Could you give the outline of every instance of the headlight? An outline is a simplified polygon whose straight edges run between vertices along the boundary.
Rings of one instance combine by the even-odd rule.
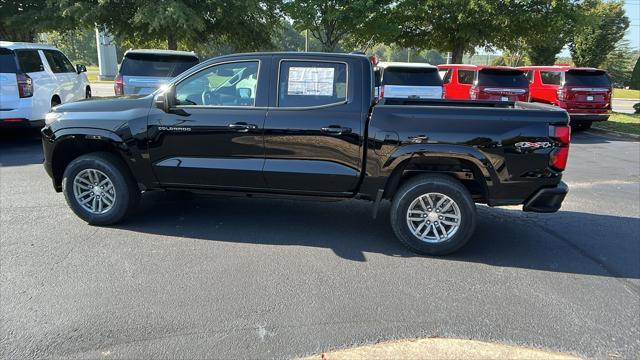
[[[52,124],[54,122],[59,119],[62,114],[60,113],[54,112],[50,112],[45,115],[45,124],[48,125]]]

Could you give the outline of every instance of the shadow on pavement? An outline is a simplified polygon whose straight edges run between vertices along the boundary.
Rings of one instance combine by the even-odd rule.
[[[388,204],[382,209],[377,220],[371,218],[370,203],[348,200],[332,203],[326,202],[271,199],[257,199],[158,192],[145,194],[139,210],[121,228],[138,232],[206,240],[269,245],[322,247],[332,249],[339,257],[354,261],[366,261],[366,253],[377,253],[391,256],[410,257],[417,256],[404,248],[395,238],[388,221]],[[519,210],[493,209],[479,205],[479,221],[476,233],[467,246],[445,260],[485,263],[490,266],[523,268],[547,271],[627,278],[640,278],[640,262],[637,257],[640,252],[640,219],[573,212],[561,212],[554,214],[540,214],[524,213]]]
[[[43,154],[40,133],[39,129],[0,129],[0,166],[4,167],[11,166],[16,166],[34,164],[38,164],[43,162]]]

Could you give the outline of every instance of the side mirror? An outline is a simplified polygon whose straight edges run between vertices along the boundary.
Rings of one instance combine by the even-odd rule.
[[[170,112],[169,111],[169,106],[165,93],[160,93],[154,96],[154,106],[166,113]]]
[[[87,72],[86,66],[82,64],[77,64],[76,67],[77,73],[79,74],[83,72]]]

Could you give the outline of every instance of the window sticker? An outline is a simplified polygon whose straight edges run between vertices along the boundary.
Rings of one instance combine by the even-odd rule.
[[[334,68],[328,67],[290,67],[288,80],[287,95],[318,96],[333,96],[334,74]]]

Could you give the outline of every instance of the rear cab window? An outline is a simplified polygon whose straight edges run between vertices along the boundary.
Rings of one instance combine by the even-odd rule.
[[[138,76],[161,77],[174,77],[180,74],[199,63],[199,59],[195,56],[162,54],[132,53],[127,53],[122,62],[120,69],[120,74],[124,76]]]
[[[418,67],[414,68],[408,67],[389,67],[384,69],[382,75],[382,85],[392,85],[415,86],[442,86],[443,83],[437,68],[422,68]]]
[[[478,72],[477,84],[481,86],[511,87],[529,87],[529,81],[521,70],[495,69],[480,69]]]
[[[284,60],[280,63],[278,82],[278,107],[287,108],[324,106],[341,104],[346,102],[348,98],[347,89],[347,64],[342,62],[331,62]]]
[[[560,71],[541,71],[540,74],[541,80],[543,84],[548,85],[560,85],[562,82],[562,72]]]
[[[4,48],[0,48],[0,73],[7,73],[14,74],[18,72],[18,69],[15,54],[12,50]]]
[[[604,70],[568,70],[565,74],[564,83],[565,85],[572,86],[598,87],[611,88],[611,82],[609,77]]]
[[[475,70],[462,69],[458,69],[458,73],[457,77],[458,79],[458,83],[463,84],[473,84],[475,76]]]

